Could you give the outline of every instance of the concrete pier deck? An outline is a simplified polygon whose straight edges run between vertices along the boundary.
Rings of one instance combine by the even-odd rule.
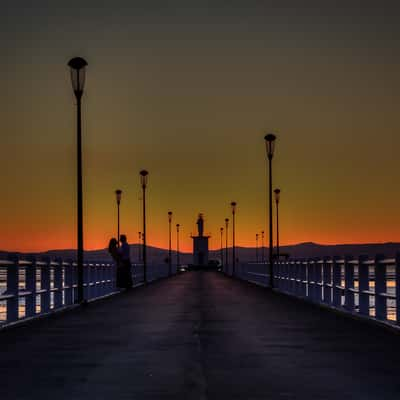
[[[400,400],[400,336],[385,329],[348,318],[250,284],[228,278],[219,273],[198,271],[186,273],[106,299],[55,317],[41,320],[0,333],[0,399],[66,399],[70,400],[91,399],[230,399],[365,399]]]

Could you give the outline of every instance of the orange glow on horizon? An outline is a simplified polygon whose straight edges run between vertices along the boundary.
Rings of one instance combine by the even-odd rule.
[[[57,250],[76,249],[76,244],[71,233],[53,232],[49,238],[46,232],[31,234],[31,232],[25,232],[14,237],[10,236],[0,238],[1,242],[1,246],[0,250],[14,252],[42,252],[50,250]],[[318,237],[311,237],[304,233],[291,236],[287,234],[280,244],[282,247],[307,242],[313,242],[321,245],[356,244],[395,242],[396,232],[386,231],[373,236],[360,232],[355,236],[349,235],[338,241],[334,235],[325,234]],[[97,234],[88,236],[85,240],[85,251],[98,250],[107,248],[108,242],[111,237]],[[238,232],[236,242],[237,247],[253,248],[256,246],[255,235],[243,233],[242,235]],[[168,250],[168,237],[159,236],[148,237],[148,246]],[[187,253],[192,253],[192,241],[189,234],[180,234],[180,251]],[[220,250],[220,237],[218,232],[217,238],[211,235],[210,242],[210,250]],[[132,238],[128,233],[128,240],[130,244],[138,244],[138,236]],[[172,249],[176,251],[176,238],[174,234],[172,244]],[[266,234],[264,245],[268,248],[268,237]],[[225,236],[223,236],[223,248],[225,245]],[[231,246],[231,237],[230,235],[228,245]],[[258,243],[261,248],[261,238]]]

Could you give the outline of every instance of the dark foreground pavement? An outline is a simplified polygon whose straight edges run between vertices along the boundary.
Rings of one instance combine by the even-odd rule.
[[[0,333],[0,399],[97,399],[336,399],[400,399],[400,336],[378,327],[370,326],[243,282],[235,281],[213,272],[190,272],[149,286],[137,289],[65,314]]]

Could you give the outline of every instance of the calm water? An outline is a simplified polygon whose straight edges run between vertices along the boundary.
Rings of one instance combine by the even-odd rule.
[[[387,280],[387,294],[394,296],[396,295],[395,272],[395,266],[387,266],[386,274]],[[396,301],[393,299],[387,299],[387,319],[391,321],[396,321]],[[248,272],[252,272],[256,274],[265,274],[265,265],[261,264],[250,264],[249,267]],[[375,287],[374,274],[374,265],[369,266],[369,290],[373,292]],[[375,316],[375,296],[369,296],[370,302],[370,309],[369,316]],[[355,266],[354,271],[354,287],[358,290],[358,268],[359,267]],[[355,293],[355,309],[358,310],[359,304],[359,297],[357,293]],[[342,265],[342,275],[341,286],[344,287],[345,286],[344,275],[344,268]],[[341,301],[342,306],[344,306],[346,297],[342,296]],[[261,281],[265,282],[264,277]]]
[[[0,295],[6,291],[6,267],[0,267]],[[21,267],[19,273],[19,289],[25,289],[25,267]],[[0,321],[5,321],[6,317],[6,301],[0,301]],[[25,316],[25,298],[20,298],[19,303],[19,317],[21,318]],[[36,287],[38,291],[41,287],[41,278],[40,269],[37,269],[36,278]],[[36,309],[37,313],[40,313],[41,309],[40,303],[41,299],[40,295],[37,295],[36,302],[37,304]],[[50,287],[54,289],[54,273],[51,269],[51,283]],[[50,293],[51,304],[52,309],[54,305],[54,293]]]

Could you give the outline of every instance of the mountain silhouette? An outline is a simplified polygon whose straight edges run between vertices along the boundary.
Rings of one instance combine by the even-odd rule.
[[[400,243],[391,242],[385,243],[357,244],[346,244],[326,245],[308,242],[293,245],[283,246],[280,247],[280,254],[287,254],[292,258],[312,258],[329,257],[350,255],[356,257],[363,255],[374,257],[378,254],[383,254],[388,257],[394,257],[400,250]],[[61,250],[51,250],[43,252],[31,253],[11,253],[19,255],[22,259],[31,256],[36,256],[37,258],[50,257],[51,259],[60,258],[67,260],[76,258],[76,250],[72,249],[63,249]],[[147,255],[149,264],[161,264],[165,263],[168,256],[168,249],[164,249],[151,246],[147,246]],[[107,249],[85,251],[85,261],[112,261]],[[240,262],[255,261],[256,257],[256,248],[236,247],[236,254]],[[133,263],[137,263],[140,249],[138,244],[130,244],[131,252],[131,259]],[[180,264],[191,264],[193,258],[191,253],[180,252]],[[209,254],[209,259],[220,259],[220,249],[216,250],[211,250]],[[7,259],[11,252],[0,251],[0,259]],[[176,263],[176,251],[172,250],[172,264]],[[265,259],[268,259],[268,248],[264,249]],[[258,253],[261,262],[262,252],[260,247]],[[231,257],[231,249],[229,249],[229,257]]]

